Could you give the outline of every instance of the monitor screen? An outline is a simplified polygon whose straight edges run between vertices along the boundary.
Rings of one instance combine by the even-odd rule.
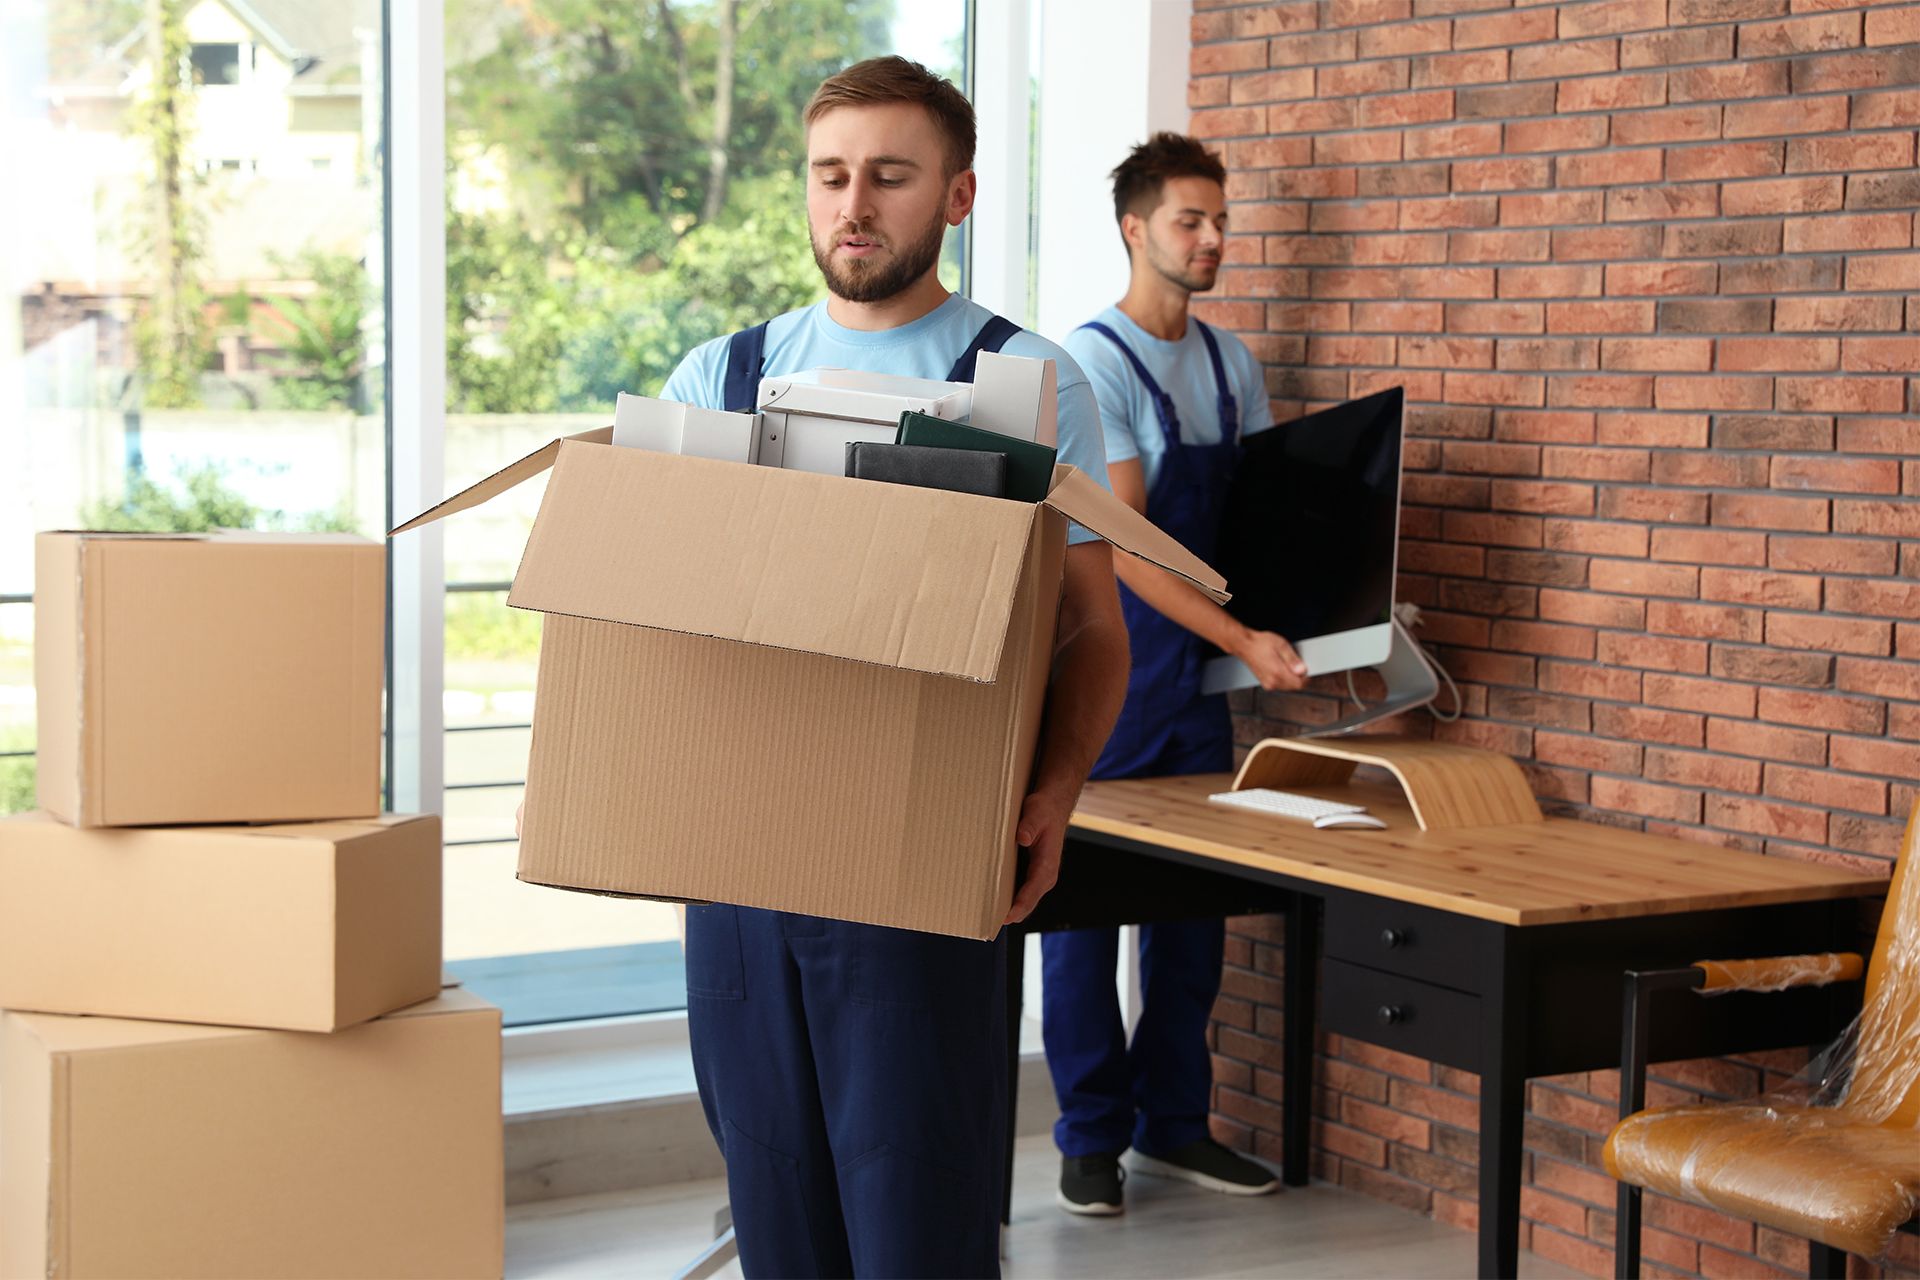
[[[1400,489],[1403,389],[1394,388],[1279,425],[1248,438],[1231,487],[1215,561],[1233,595],[1227,610],[1251,628],[1276,632],[1298,645],[1302,640],[1390,622],[1393,599]]]

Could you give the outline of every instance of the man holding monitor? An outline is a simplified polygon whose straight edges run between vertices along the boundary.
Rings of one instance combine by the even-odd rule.
[[[1273,426],[1262,368],[1242,342],[1189,316],[1191,295],[1213,288],[1220,267],[1227,220],[1223,164],[1192,138],[1161,132],[1133,151],[1113,172],[1115,212],[1132,267],[1127,295],[1064,341],[1091,381],[1099,406],[1113,491],[1203,559],[1211,558],[1242,438]],[[1129,1047],[1116,994],[1117,929],[1044,933],[1043,1029],[1061,1114],[1054,1136],[1064,1156],[1058,1202],[1070,1212],[1106,1216],[1123,1211],[1119,1157],[1131,1145],[1136,1169],[1235,1194],[1266,1194],[1279,1185],[1269,1171],[1213,1142],[1207,1124],[1212,1073],[1205,1028],[1223,973],[1224,922],[1213,920],[1145,925],[1141,930],[1142,1017]],[[1232,731],[1225,696],[1201,691],[1202,668],[1215,648],[1241,660],[1266,689],[1299,689],[1307,670],[1285,637],[1249,628],[1175,576],[1124,555],[1115,566],[1133,656],[1126,703],[1091,776],[1108,778],[1224,771],[1232,767]]]

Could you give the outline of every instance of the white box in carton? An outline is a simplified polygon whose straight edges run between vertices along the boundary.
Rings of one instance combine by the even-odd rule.
[[[975,398],[970,385],[838,369],[818,369],[792,375],[764,378],[760,383],[757,401],[761,424],[757,461],[762,465],[839,476],[844,474],[847,442],[892,443],[903,411],[914,411],[949,420],[966,420]]]
[[[608,447],[605,430],[556,441],[400,527],[396,533],[478,504],[550,466],[554,470],[508,602],[546,614],[518,876],[527,881],[605,894],[720,901],[977,938],[997,934],[1014,889],[1016,817],[1031,776],[1049,670],[1069,518],[1224,600],[1224,582],[1193,555],[1075,468],[1057,466],[1048,498],[1037,504]]]

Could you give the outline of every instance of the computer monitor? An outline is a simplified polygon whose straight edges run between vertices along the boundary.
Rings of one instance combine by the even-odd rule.
[[[1393,640],[1392,610],[1397,561],[1404,389],[1393,388],[1279,425],[1249,438],[1231,486],[1214,562],[1233,596],[1226,609],[1247,626],[1280,634],[1291,642],[1313,676],[1386,662]],[[1221,657],[1207,663],[1202,686],[1209,692],[1259,685],[1251,671],[1235,657]]]

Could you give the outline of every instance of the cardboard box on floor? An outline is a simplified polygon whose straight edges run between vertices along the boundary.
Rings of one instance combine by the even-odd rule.
[[[36,812],[0,819],[0,1008],[315,1031],[346,1027],[434,996],[441,986],[441,823],[435,815],[272,826],[81,830]]]
[[[521,880],[606,894],[720,901],[982,939],[998,933],[1015,886],[1015,822],[1030,779],[1052,652],[1068,518],[1224,600],[1223,582],[1193,555],[1075,468],[1059,466],[1046,502],[1033,504],[612,447],[606,430],[560,439],[403,525],[396,533],[479,504],[544,469],[554,469],[508,603],[546,613],[518,875]]]
[[[0,1274],[9,1277],[476,1277],[501,1275],[504,1210],[499,1010],[470,995],[452,990],[428,1002],[332,1035],[11,1012],[0,1013]]]
[[[384,654],[384,548],[368,539],[339,534],[267,534],[224,531],[206,534],[42,533],[36,543],[35,622],[39,806],[67,822],[88,827],[369,817],[379,812],[380,703]]]

